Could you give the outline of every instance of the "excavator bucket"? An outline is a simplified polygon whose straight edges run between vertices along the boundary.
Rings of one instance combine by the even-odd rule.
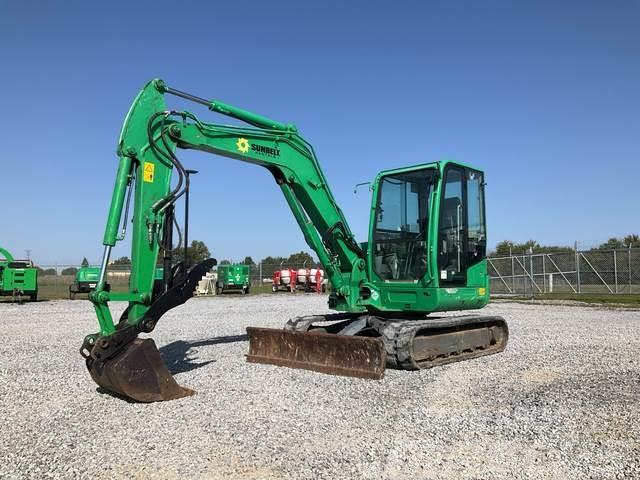
[[[379,340],[374,338],[309,332],[295,332],[276,329],[246,327],[250,342],[247,362],[269,364],[309,370],[330,374],[371,379],[379,379],[383,377],[386,364],[386,354],[383,343]]]
[[[129,398],[139,402],[151,402],[171,400],[193,395],[195,391],[179,386],[165,365],[153,340],[136,338],[114,357],[105,361],[88,360],[87,364],[92,378],[99,386],[106,390]]]

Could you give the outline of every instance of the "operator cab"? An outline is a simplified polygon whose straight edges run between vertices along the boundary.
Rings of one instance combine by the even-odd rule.
[[[403,282],[418,283],[425,277],[436,276],[441,286],[466,286],[468,269],[486,257],[486,234],[484,204],[484,177],[482,172],[459,164],[444,162],[427,166],[384,172],[379,177],[374,189],[375,211],[371,239],[374,274],[383,282]]]

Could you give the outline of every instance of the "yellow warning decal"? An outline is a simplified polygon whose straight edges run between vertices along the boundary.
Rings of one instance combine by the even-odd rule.
[[[478,295],[480,296],[484,296],[486,293],[486,288],[478,288]]]
[[[144,182],[147,182],[152,183],[154,178],[154,174],[155,166],[153,163],[149,162],[144,162],[143,178]]]

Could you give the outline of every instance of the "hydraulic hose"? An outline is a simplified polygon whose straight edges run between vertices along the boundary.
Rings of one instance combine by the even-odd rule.
[[[155,203],[152,207],[155,212],[169,204],[174,202],[178,197],[177,195],[180,191],[184,182],[185,173],[184,168],[178,159],[173,154],[164,137],[164,127],[166,119],[175,112],[164,111],[166,112],[156,112],[149,120],[147,124],[147,129],[149,144],[156,154],[168,160],[175,167],[178,172],[178,182],[176,186],[167,196]],[[160,116],[164,117],[160,125],[160,136],[167,151],[163,151],[156,143],[156,141],[153,137],[153,122]]]

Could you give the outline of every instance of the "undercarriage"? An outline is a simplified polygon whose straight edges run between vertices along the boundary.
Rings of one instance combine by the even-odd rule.
[[[249,328],[250,348],[249,361],[287,366],[343,375],[365,378],[382,378],[385,366],[406,370],[418,370],[493,354],[505,350],[508,338],[508,328],[504,319],[497,316],[466,315],[462,316],[390,318],[369,314],[349,314],[340,313],[335,314],[298,317],[288,321],[283,332],[277,330]],[[278,338],[263,340],[275,331]]]

